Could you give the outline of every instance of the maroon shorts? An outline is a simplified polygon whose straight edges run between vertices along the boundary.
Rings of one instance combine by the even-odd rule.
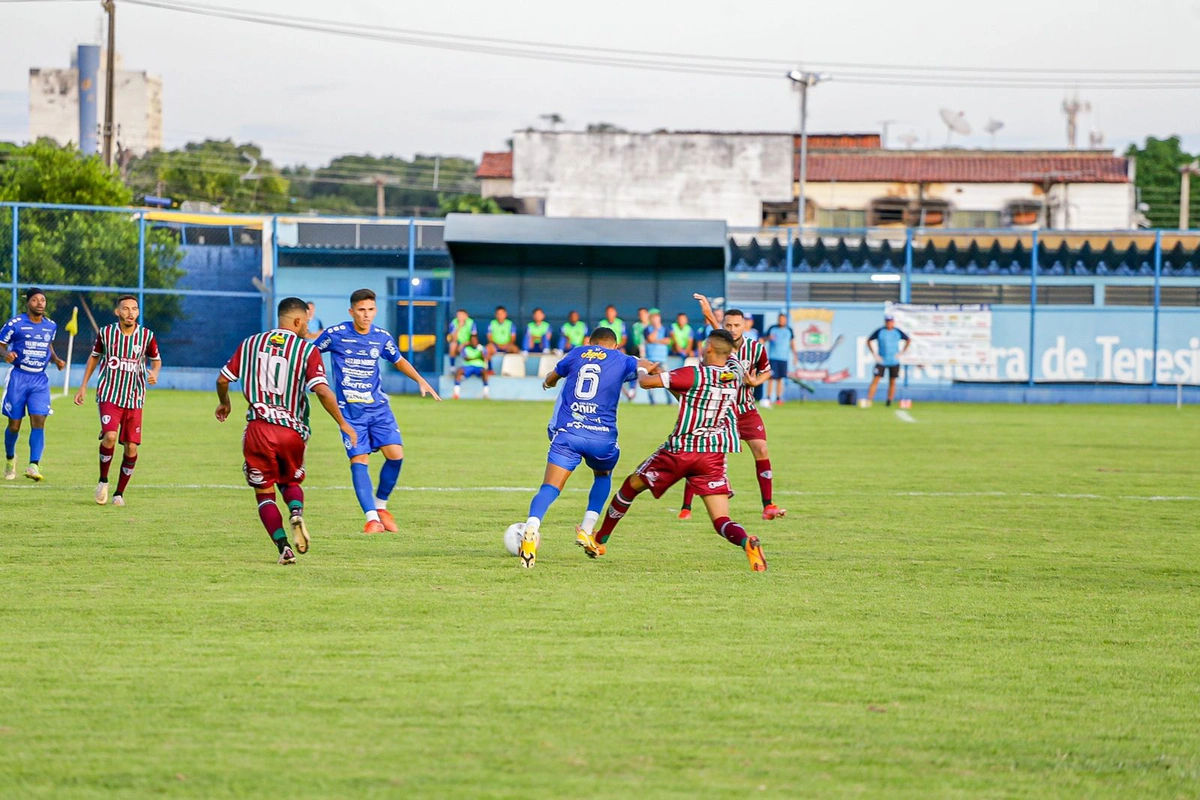
[[[766,440],[765,427],[759,411],[756,409],[737,416],[737,430],[739,438],[743,441]]]
[[[639,466],[636,472],[649,487],[654,497],[659,498],[678,481],[685,478],[696,495],[703,496],[728,494],[729,487],[726,475],[726,453],[714,453],[671,452],[661,448]]]
[[[305,476],[305,459],[306,443],[298,432],[286,427],[265,422],[261,420],[250,420],[243,435],[244,473],[248,484],[257,491],[269,491],[277,484],[285,485],[302,483]]]
[[[109,402],[99,402],[98,406],[101,424],[101,439],[106,434],[112,432],[119,432],[118,442],[122,444],[141,444],[142,415],[143,409],[139,408],[125,408]]]

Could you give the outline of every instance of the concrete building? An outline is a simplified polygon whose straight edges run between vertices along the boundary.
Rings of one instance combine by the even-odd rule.
[[[99,153],[100,143],[97,126],[102,123],[105,100],[104,65],[106,54],[96,45],[80,45],[69,68],[32,68],[29,75],[30,139],[50,138],[62,145],[75,144],[85,153]],[[162,79],[149,73],[121,69],[119,54],[115,76],[114,120],[116,127],[116,144],[119,150],[139,155],[162,147]]]
[[[877,134],[817,134],[809,137],[806,225],[843,228],[923,226],[933,228],[1008,227],[1029,228],[1128,229],[1136,227],[1134,160],[1103,151],[883,150]],[[550,216],[664,219],[724,219],[730,226],[754,228],[797,224],[798,138],[793,134],[761,133],[663,132],[646,134],[525,131],[514,134],[512,152],[484,154],[478,174],[484,195],[495,197],[505,210]]]

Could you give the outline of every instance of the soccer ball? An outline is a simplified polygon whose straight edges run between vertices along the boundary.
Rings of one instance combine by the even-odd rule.
[[[519,555],[521,542],[526,528],[526,523],[514,523],[507,528],[504,535],[504,545],[509,554],[515,557]],[[536,538],[540,546],[540,533]]]

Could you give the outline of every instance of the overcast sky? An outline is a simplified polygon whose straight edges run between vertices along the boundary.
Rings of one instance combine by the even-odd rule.
[[[785,80],[752,80],[531,61],[418,48],[206,18],[123,4],[118,0],[118,47],[127,69],[146,70],[164,79],[164,135],[168,147],[207,137],[257,141],[276,162],[320,164],[341,153],[478,155],[484,149],[502,149],[510,131],[539,123],[538,115],[557,111],[572,129],[603,120],[633,129],[794,130],[797,124],[796,99]],[[731,54],[803,60],[987,67],[1200,68],[1196,34],[1200,28],[1200,3],[1177,0],[1010,0],[1004,3],[957,0],[757,3],[728,0],[611,0],[602,4],[559,0],[408,2],[397,0],[200,0],[208,4],[435,31],[649,50]],[[1007,147],[1065,147],[1065,122],[1059,107],[1070,85],[1033,89],[925,88],[842,84],[835,80],[814,90],[810,104],[810,131],[879,131],[879,120],[892,119],[892,147],[905,131],[936,147],[946,139],[938,108],[962,109],[977,133],[958,142],[969,147],[990,144],[981,128],[990,116],[1006,123],[995,143]],[[0,3],[0,141],[28,139],[28,68],[66,66],[76,44],[99,40],[99,2]],[[1092,126],[1104,131],[1107,145],[1119,149],[1148,135],[1181,134],[1192,151],[1200,149],[1199,91],[1083,89],[1095,111],[1081,123],[1081,143]]]

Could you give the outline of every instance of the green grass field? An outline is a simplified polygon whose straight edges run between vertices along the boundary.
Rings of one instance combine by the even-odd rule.
[[[160,392],[150,395],[142,456],[125,509],[94,506],[96,410],[55,402],[42,485],[0,484],[0,796],[88,797],[631,796],[1194,797],[1200,794],[1200,544],[1197,538],[1199,411],[1156,407],[1049,407],[917,406],[908,425],[888,410],[792,405],[765,412],[784,521],[761,522],[749,453],[732,458],[735,517],[762,538],[771,570],[759,575],[702,520],[677,522],[678,489],[659,502],[641,496],[598,562],[588,561],[572,543],[589,480],[580,474],[549,513],[536,569],[526,572],[501,547],[504,527],[523,518],[544,464],[547,405],[395,400],[408,453],[394,504],[403,534],[364,537],[345,459],[331,422],[321,416],[309,455],[308,511],[314,546],[296,568],[280,568],[240,474],[240,421],[217,425],[209,395]],[[623,476],[666,436],[673,411],[634,406],[622,410]]]

